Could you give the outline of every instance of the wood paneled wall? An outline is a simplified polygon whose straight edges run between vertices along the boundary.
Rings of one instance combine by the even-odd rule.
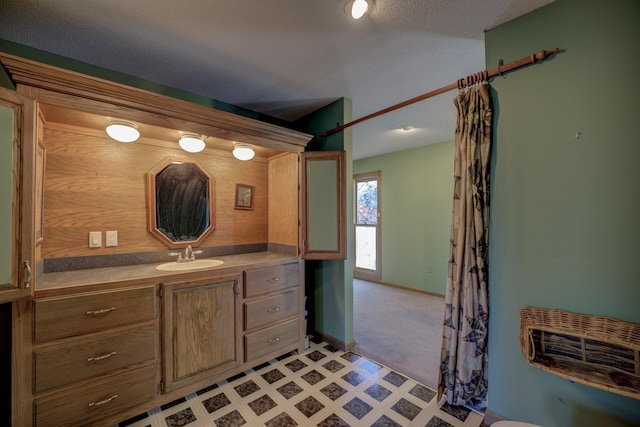
[[[145,173],[163,159],[170,156],[195,158],[215,179],[216,229],[202,245],[208,247],[268,242],[268,159],[257,157],[247,163],[237,160],[228,152],[213,149],[192,155],[180,149],[177,144],[143,138],[133,143],[120,143],[110,139],[105,133],[72,126],[48,122],[44,130],[46,157],[44,188],[44,225],[42,247],[42,258],[82,256],[164,250],[169,249],[147,231]],[[237,183],[252,185],[255,189],[253,210],[234,210],[235,187]],[[88,248],[89,231],[103,231],[102,248]],[[104,231],[118,230],[118,246],[106,248]],[[281,242],[290,244],[291,239]]]

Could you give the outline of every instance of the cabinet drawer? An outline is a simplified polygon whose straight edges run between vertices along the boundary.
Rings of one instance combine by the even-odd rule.
[[[34,329],[34,338],[36,342],[79,335],[85,333],[101,331],[110,328],[154,319],[156,306],[155,295],[155,286],[150,286],[107,292],[102,292],[66,297],[35,300],[34,305],[35,320]]]
[[[298,263],[288,264],[265,268],[245,271],[245,280],[244,297],[251,297],[292,287],[299,285],[299,267]]]
[[[245,334],[245,361],[249,362],[293,344],[297,344],[300,337],[300,319],[292,319],[292,320],[249,334]]]
[[[245,330],[250,330],[266,326],[270,324],[278,322],[284,319],[298,314],[300,310],[299,295],[299,290],[293,291],[245,303],[244,310]]]
[[[150,324],[145,326],[116,333],[106,334],[86,339],[78,340],[72,343],[40,349],[34,351],[35,391],[39,392],[85,379],[91,378],[151,360],[155,359],[155,342],[156,334],[154,325]]]
[[[155,365],[151,365],[110,377],[102,381],[97,381],[87,386],[51,395],[45,398],[35,399],[36,425],[44,427],[49,426],[63,426],[100,425],[98,421],[108,417],[117,417],[123,410],[137,406],[151,400],[155,397]]]

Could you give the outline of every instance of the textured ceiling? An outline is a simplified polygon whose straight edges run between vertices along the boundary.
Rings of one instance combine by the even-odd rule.
[[[356,22],[344,13],[346,0],[82,0],[0,0],[0,38],[40,49],[223,101],[283,119],[294,120],[341,97],[352,98],[354,119],[448,84],[484,68],[484,31],[551,2],[545,0],[375,0],[368,15]],[[353,127],[354,159],[400,150],[453,139],[454,124],[453,93],[448,93],[357,125]],[[398,128],[407,125],[416,126],[412,132],[400,132]]]

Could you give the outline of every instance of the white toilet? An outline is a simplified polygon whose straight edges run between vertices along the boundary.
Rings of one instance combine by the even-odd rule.
[[[542,427],[540,426],[524,422],[508,421],[499,421],[492,424],[491,423],[491,427]]]

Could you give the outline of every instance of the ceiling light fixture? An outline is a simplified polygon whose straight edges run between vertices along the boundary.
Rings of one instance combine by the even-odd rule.
[[[138,130],[138,126],[134,124],[129,122],[116,120],[111,120],[106,128],[106,133],[113,139],[120,142],[131,142],[135,141],[139,138],[140,134]]]
[[[351,8],[351,15],[353,19],[359,19],[363,16],[364,16],[367,11],[369,7],[367,0],[355,0],[352,5]]]
[[[410,125],[408,125],[400,128],[400,130],[405,132],[409,132],[415,129],[415,127]]]
[[[236,159],[244,161],[248,161],[254,157],[255,153],[252,146],[247,144],[242,144],[238,143],[234,144],[233,155]]]
[[[196,134],[188,133],[182,133],[179,142],[180,147],[184,150],[191,153],[195,153],[200,152],[204,149],[206,145],[201,136]]]

